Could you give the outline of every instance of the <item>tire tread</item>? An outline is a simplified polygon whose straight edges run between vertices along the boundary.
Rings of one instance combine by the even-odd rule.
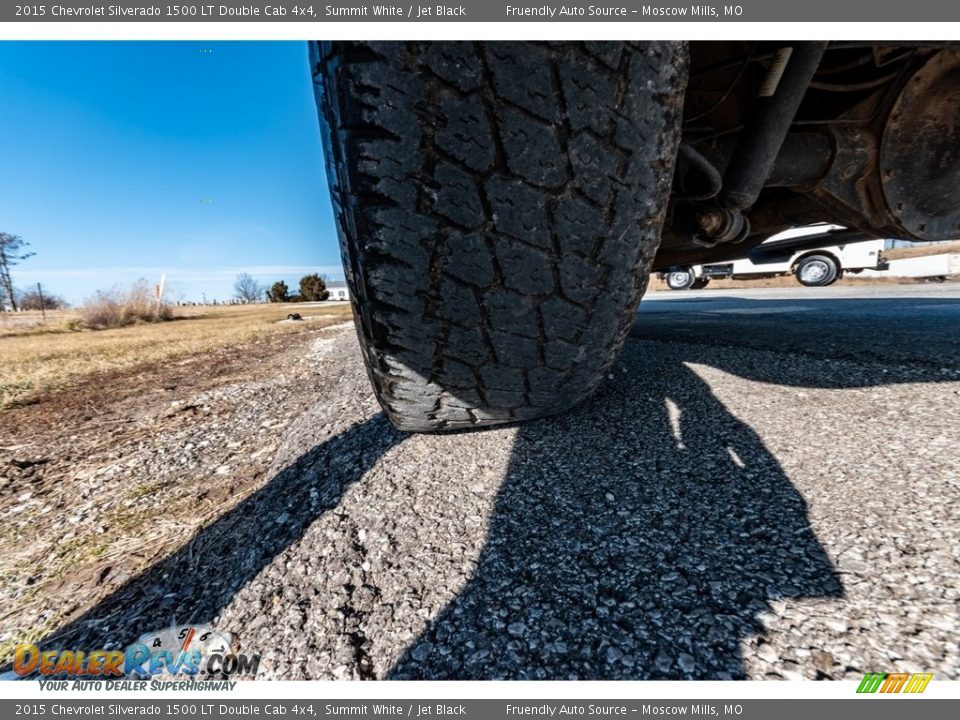
[[[330,188],[361,346],[376,393],[389,419],[402,430],[448,430],[533,418],[564,410],[586,397],[602,380],[617,355],[636,312],[659,241],[677,146],[686,68],[684,43],[336,43],[312,45],[311,51]]]

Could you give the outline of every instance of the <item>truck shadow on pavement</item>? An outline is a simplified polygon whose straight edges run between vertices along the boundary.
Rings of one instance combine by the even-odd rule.
[[[379,459],[406,436],[394,429],[380,413],[315,447],[276,474],[264,486],[210,524],[199,530],[183,548],[132,578],[79,617],[43,640],[43,647],[123,647],[149,632],[173,625],[210,623],[244,586],[276,557],[299,539],[314,520],[338,505],[346,489],[360,480]]]
[[[807,521],[806,504],[760,438],[714,397],[708,385],[686,366],[690,346],[629,341],[614,376],[592,399],[562,416],[521,426],[490,522],[488,538],[472,580],[399,659],[389,676],[398,679],[716,679],[745,677],[739,642],[763,629],[757,618],[779,598],[835,598],[843,596],[841,581]],[[726,355],[713,351],[714,364]]]

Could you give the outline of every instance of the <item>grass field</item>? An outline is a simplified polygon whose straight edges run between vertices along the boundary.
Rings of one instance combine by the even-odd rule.
[[[65,388],[71,384],[97,373],[135,368],[140,365],[196,354],[278,333],[300,331],[305,323],[285,321],[289,312],[299,312],[308,323],[328,325],[349,320],[351,316],[348,303],[326,305],[268,304],[259,305],[176,308],[176,319],[168,322],[140,324],[123,328],[98,331],[72,329],[76,315],[68,311],[47,312],[47,323],[41,325],[39,313],[20,313],[6,316],[0,323],[0,410],[28,401],[35,395]]]
[[[901,248],[884,251],[883,255],[886,259],[891,260],[916,257],[921,257],[949,253],[956,253],[960,252],[960,240],[949,243]]]

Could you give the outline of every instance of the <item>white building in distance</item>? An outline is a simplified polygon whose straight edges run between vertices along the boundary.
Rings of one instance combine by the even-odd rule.
[[[345,281],[338,281],[328,281],[326,285],[329,292],[328,300],[333,301],[344,301],[349,300],[349,292]]]

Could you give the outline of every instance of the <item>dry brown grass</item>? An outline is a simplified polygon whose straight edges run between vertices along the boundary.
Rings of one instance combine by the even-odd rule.
[[[901,248],[884,251],[883,255],[888,260],[937,255],[947,253],[956,253],[960,252],[960,240],[953,242],[933,245]]]
[[[306,323],[332,324],[349,320],[350,310],[347,304],[308,306],[293,304],[264,304],[260,305],[180,308],[172,322],[143,324],[107,330],[77,330],[79,314],[71,311],[48,313],[48,324],[39,325],[39,312],[34,320],[26,313],[18,314],[17,323],[0,328],[0,409],[29,401],[34,395],[64,388],[95,373],[134,368],[141,365],[204,352],[217,348],[244,342],[269,334],[300,331]],[[289,312],[301,312],[307,323],[284,322]]]

